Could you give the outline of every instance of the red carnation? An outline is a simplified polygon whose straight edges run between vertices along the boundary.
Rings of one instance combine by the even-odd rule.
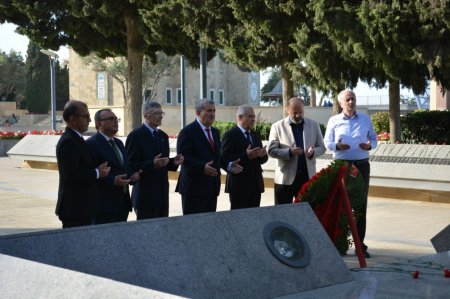
[[[413,278],[414,279],[418,279],[419,277],[420,272],[418,271],[413,272],[411,273]]]
[[[449,278],[450,278],[450,270],[448,269],[444,269],[444,277]]]

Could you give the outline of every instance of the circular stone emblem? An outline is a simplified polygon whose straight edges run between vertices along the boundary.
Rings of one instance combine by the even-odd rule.
[[[311,257],[309,245],[301,234],[291,226],[289,224],[281,222],[272,222],[265,226],[263,234],[265,243],[272,254],[280,261],[292,267],[301,268],[307,266],[310,262]]]

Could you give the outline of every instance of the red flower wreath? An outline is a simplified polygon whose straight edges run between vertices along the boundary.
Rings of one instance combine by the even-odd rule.
[[[337,161],[333,161],[329,166],[323,169],[315,175],[306,183],[302,187],[294,201],[295,202],[308,202],[318,217],[324,227],[326,228],[328,220],[323,218],[326,213],[327,205],[325,205],[328,195],[337,175],[339,168],[343,166],[346,173],[345,177],[346,187],[356,222],[361,212],[363,205],[365,186],[362,177],[355,166],[349,168],[347,162]],[[333,213],[339,213],[339,227],[336,228],[336,233],[335,246],[341,255],[345,255],[352,243],[350,236],[350,230],[342,208],[334,206]]]

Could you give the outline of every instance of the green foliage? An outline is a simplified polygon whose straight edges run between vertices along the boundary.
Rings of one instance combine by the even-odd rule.
[[[24,74],[25,70],[25,65],[22,57],[20,53],[11,50],[9,54],[8,54],[0,50],[0,101],[10,101],[12,102],[16,100],[16,96],[22,96],[25,83],[25,78]]]
[[[57,62],[56,67],[56,110],[61,111],[63,110],[64,106],[69,100],[69,70],[66,64],[62,68],[60,64],[61,63]]]
[[[402,117],[402,142],[406,143],[441,144],[450,144],[450,111],[427,111],[419,110]]]
[[[260,122],[256,122],[254,126],[253,131],[258,134],[261,138],[263,140],[268,140],[269,135],[270,131],[271,125],[270,123]],[[223,136],[224,133],[229,130],[236,126],[236,123],[234,122],[221,121],[217,121],[214,123],[214,127],[218,129],[220,133],[220,136]]]
[[[325,137],[326,127],[324,124],[320,123],[319,126],[323,137],[324,135]]]
[[[50,108],[51,102],[51,92],[50,69],[49,57],[39,52],[41,48],[37,44],[30,42],[28,46],[26,63],[25,68],[25,72],[26,84],[25,93],[27,108],[30,113],[47,114]]]
[[[372,114],[371,117],[372,122],[375,132],[378,134],[382,132],[389,132],[389,113],[387,112],[379,112]]]
[[[275,67],[270,70],[270,75],[268,80],[265,85],[261,88],[261,94],[267,93],[271,91],[276,85],[281,78],[280,69],[279,67]]]

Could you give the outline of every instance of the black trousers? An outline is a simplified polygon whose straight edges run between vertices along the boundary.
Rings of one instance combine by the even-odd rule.
[[[127,222],[129,212],[128,209],[123,211],[115,213],[97,213],[94,219],[94,224],[102,224],[118,222]]]
[[[71,218],[63,217],[59,217],[62,223],[62,227],[63,229],[67,228],[85,226],[92,225],[94,220],[93,217],[88,217],[84,216],[86,217],[75,217]]]
[[[370,164],[368,159],[361,160],[343,160],[353,165],[358,169],[361,174],[365,184],[364,197],[361,214],[357,221],[357,229],[359,237],[362,243],[363,250],[367,250],[368,247],[364,244],[364,242],[366,231],[367,204],[368,202],[368,193],[370,181]]]
[[[292,184],[288,185],[274,184],[274,191],[275,205],[284,204],[288,204],[293,202],[293,198],[297,195],[304,183],[306,183],[309,179],[309,174],[305,171],[297,174]]]
[[[254,194],[231,194],[230,192],[229,196],[231,205],[231,210],[247,208],[260,207],[261,195],[260,193]]]
[[[182,203],[183,215],[211,212],[215,212],[217,208],[217,196],[215,195],[206,196],[196,195],[182,195]]]
[[[144,209],[135,209],[136,217],[137,220],[151,219],[154,218],[168,217],[169,214],[168,209],[169,208],[165,208],[159,209],[155,208],[153,209],[148,209],[150,210]]]

